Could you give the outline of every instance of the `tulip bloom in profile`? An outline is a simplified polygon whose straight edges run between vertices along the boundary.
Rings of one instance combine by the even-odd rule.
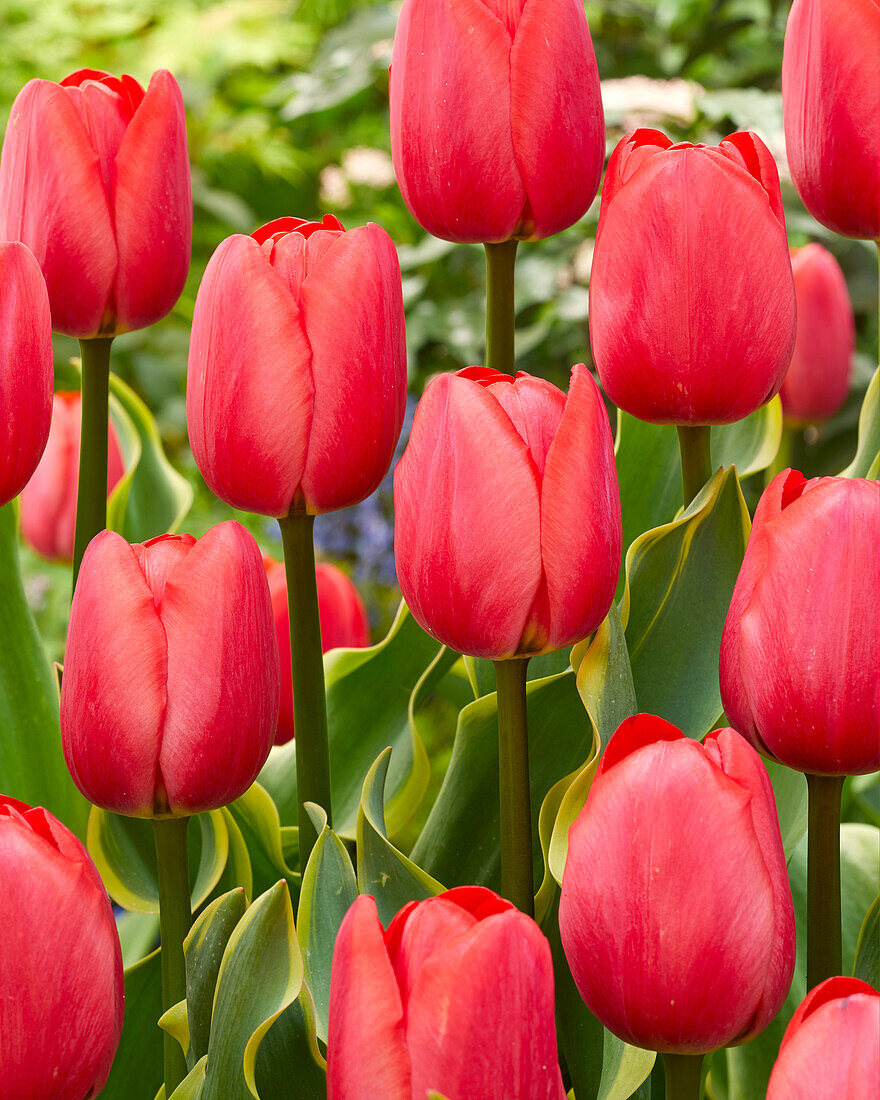
[[[753,133],[733,133],[718,146],[675,144],[657,130],[639,129],[624,137],[613,152],[606,172],[590,284],[590,341],[603,388],[614,403],[644,421],[692,426],[730,423],[747,416],[778,392],[791,358],[796,326],[794,291],[778,175],[770,151]]]
[[[842,406],[849,388],[855,339],[853,310],[843,272],[834,256],[819,243],[811,243],[803,248],[790,250],[797,305],[797,336],[791,362],[780,393],[784,415],[791,421],[807,423],[832,417]]]
[[[749,1040],[763,1030],[778,1012],[790,987],[796,955],[793,908],[772,787],[758,755],[733,729],[712,731],[700,745],[660,718],[642,713],[624,721],[606,746],[584,808],[571,828],[559,910],[561,940],[577,987],[587,1006],[608,1029],[631,1044],[667,1053],[700,1054]]]
[[[621,514],[611,431],[602,399],[585,366],[575,365],[568,396],[548,382],[521,372],[514,377],[475,366],[431,381],[416,410],[411,438],[394,474],[395,555],[398,578],[406,603],[424,630],[459,652],[495,659],[536,654],[569,645],[587,636],[605,617],[613,597],[621,561]]]
[[[353,505],[374,491],[388,469],[402,425],[406,394],[406,357],[400,269],[395,249],[386,232],[374,224],[345,231],[336,219],[327,215],[321,224],[285,217],[263,227],[251,236],[235,235],[223,242],[210,260],[198,293],[193,321],[187,388],[187,420],[194,457],[211,491],[234,507],[284,518],[291,510],[317,514]]]
[[[25,246],[16,242],[0,243],[0,506],[19,494],[33,474],[46,445],[50,427],[53,378],[53,366],[50,311],[45,283],[36,260]]]
[[[323,653],[334,648],[361,648],[370,645],[369,628],[366,609],[355,585],[347,575],[333,565],[321,563],[316,566],[316,580]],[[275,744],[284,744],[294,737],[294,727],[292,689],[290,673],[291,661],[291,649],[287,587],[284,565],[269,557],[264,557],[278,644],[280,663],[280,703]]]
[[[797,1097],[808,1097],[812,1100],[869,1100],[877,1094],[880,1077],[880,994],[868,984],[855,978],[839,976],[830,978],[812,990],[797,1009],[786,1030],[769,1082],[766,1100],[793,1100]]]
[[[372,896],[359,895],[342,921],[334,948],[331,977],[328,1041],[328,1100],[420,1100],[433,1090],[449,1100],[564,1100],[555,1036],[553,971],[549,944],[533,921],[490,890],[480,887],[459,887],[427,900],[406,904],[384,932]]]
[[[793,0],[786,28],[782,67],[783,115],[787,154],[792,177],[807,210],[826,227],[847,237],[876,239],[880,233],[880,11],[877,0]]]
[[[93,803],[117,813],[141,817],[183,816],[219,807],[242,795],[256,777],[273,743],[279,700],[278,655],[268,587],[260,553],[253,537],[241,525],[229,520],[211,529],[198,542],[190,535],[166,535],[132,546],[114,532],[104,531],[91,541],[84,557],[72,604],[61,694],[61,729],[66,760],[78,787]]]
[[[13,102],[0,160],[0,237],[25,242],[40,263],[48,288],[54,329],[78,338],[106,337],[152,324],[170,311],[182,290],[189,266],[193,214],[184,111],[180,90],[172,75],[163,69],[154,74],[146,92],[132,76],[114,77],[102,71],[83,69],[57,83],[37,78],[28,82]]]
[[[724,627],[720,658],[720,687],[725,712],[736,729],[764,754],[800,771],[826,776],[869,773],[880,768],[877,730],[880,719],[880,484],[868,480],[830,477],[807,480],[799,473],[787,469],[775,477],[761,497]]]
[[[572,225],[587,210],[597,191],[604,161],[605,133],[599,78],[590,34],[581,0],[489,0],[483,4],[465,0],[405,0],[396,31],[390,76],[391,145],[397,179],[406,204],[417,221],[433,235],[452,241],[481,243],[547,237]]]
[[[73,557],[78,481],[82,403],[80,392],[62,392],[54,395],[52,403],[52,420],[45,452],[33,476],[20,497],[20,521],[22,537],[40,555],[50,560],[70,561]],[[108,468],[107,491],[108,497],[125,472],[123,459],[115,430],[110,420],[108,430]]]
[[[0,923],[3,929],[0,946],[0,1076],[4,1100],[76,1100],[97,1096],[105,1085],[120,1040],[123,1018],[123,972],[119,940],[109,899],[89,855],[78,839],[49,812],[0,794]]]

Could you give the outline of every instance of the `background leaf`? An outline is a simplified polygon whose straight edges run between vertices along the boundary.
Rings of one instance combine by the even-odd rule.
[[[160,951],[156,951],[125,970],[125,1010],[121,1040],[107,1083],[101,1093],[102,1100],[133,1100],[135,1088],[142,1097],[153,1097],[162,1083],[163,1047],[163,1033],[156,1024],[162,1012]]]

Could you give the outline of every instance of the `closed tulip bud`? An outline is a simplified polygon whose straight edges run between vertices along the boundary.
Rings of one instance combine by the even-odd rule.
[[[166,535],[132,546],[114,532],[101,532],[87,547],[73,598],[61,693],[61,731],[66,760],[78,788],[94,803],[113,812],[140,817],[184,816],[226,805],[244,793],[256,777],[272,746],[279,701],[278,653],[267,581],[256,541],[241,525],[229,520],[211,529],[198,542],[191,535]]]
[[[327,215],[321,224],[283,217],[249,236],[235,235],[223,242],[210,260],[198,293],[193,321],[187,388],[187,420],[194,457],[211,491],[232,506],[280,518],[295,510],[315,515],[353,505],[375,490],[388,469],[402,425],[406,396],[406,362],[401,280],[396,251],[387,233],[374,223],[345,232],[336,219]]]
[[[844,275],[835,257],[820,244],[813,243],[791,252],[797,307],[797,334],[793,356],[780,393],[784,415],[791,421],[807,423],[832,417],[842,406],[849,388],[855,339],[853,311]]]
[[[623,722],[607,744],[585,805],[570,831],[559,911],[561,939],[576,985],[589,1010],[610,1030],[631,1044],[667,1053],[700,1054],[746,1041],[762,1031],[778,1012],[790,987],[795,959],[795,934],[793,908],[772,786],[757,753],[732,729],[712,731],[701,745],[658,717],[642,714]]]
[[[826,227],[847,237],[876,239],[880,233],[880,11],[877,0],[793,0],[786,28],[782,64],[783,117],[788,161],[794,183],[809,213]]]
[[[416,220],[433,235],[452,241],[480,243],[551,236],[573,224],[587,210],[597,191],[604,161],[604,120],[598,72],[590,34],[581,0],[492,0],[479,4],[466,0],[405,0],[395,36],[390,79],[391,144],[396,175],[405,201]]]
[[[53,366],[50,313],[45,283],[36,260],[24,244],[0,242],[0,411],[0,507],[17,496],[34,473],[49,436],[53,379]]]
[[[171,74],[161,69],[153,75],[147,91],[131,76],[114,77],[102,71],[84,69],[67,76],[60,84],[36,78],[24,86],[12,105],[0,162],[0,236],[23,241],[33,251],[42,268],[48,288],[54,329],[78,338],[106,337],[152,324],[170,311],[183,289],[189,266],[193,215],[184,110],[180,89]]]
[[[82,401],[80,392],[64,392],[55,394],[52,401],[51,424],[47,445],[36,471],[20,497],[20,521],[22,537],[40,555],[50,560],[70,561],[73,556],[78,485]],[[124,474],[124,464],[116,432],[111,419],[108,429],[108,496]]]
[[[789,363],[795,338],[795,298],[778,175],[770,151],[753,133],[733,133],[718,146],[675,144],[656,130],[639,129],[623,138],[612,154],[605,179],[590,284],[590,341],[603,388],[614,403],[644,421],[692,426],[730,423],[745,417],[778,393]]]
[[[621,561],[621,514],[610,426],[602,398],[583,364],[574,367],[568,396],[545,380],[520,372],[515,378],[476,366],[431,381],[417,407],[410,440],[394,474],[395,558],[400,588],[415,619],[434,637],[460,652],[495,659],[534,654],[570,645],[588,635],[604,619],[613,598]]]
[[[91,859],[80,841],[49,812],[0,795],[0,918],[3,930],[0,945],[0,1072],[3,1100],[81,1100],[99,1095],[106,1081],[120,1040],[123,1018],[123,972],[119,939],[109,899]]]
[[[449,1100],[565,1100],[558,1063],[555,1032],[553,971],[549,944],[533,920],[491,891],[481,887],[460,887],[424,901],[405,905],[384,932],[372,896],[359,895],[342,921],[334,949],[330,989],[328,1047],[328,1100],[419,1100],[435,1092]]]
[[[369,628],[366,609],[355,585],[345,573],[331,564],[321,563],[316,566],[316,579],[322,647],[322,653],[334,648],[361,648],[370,645]],[[279,745],[289,742],[294,736],[294,721],[291,676],[291,647],[287,585],[284,565],[268,557],[264,557],[280,658],[280,703],[275,741]]]
[[[787,469],[774,478],[760,500],[723,631],[720,658],[720,688],[725,712],[734,727],[765,755],[798,770],[819,775],[864,774],[880,769],[880,748],[877,731],[880,724],[880,483],[859,479],[828,477],[807,480],[799,473]]]
[[[787,1028],[769,1082],[766,1100],[792,1100],[799,1097],[808,1097],[812,1100],[869,1100],[877,1095],[880,1078],[880,994],[866,983],[853,977],[831,977],[811,990],[796,1011]]]

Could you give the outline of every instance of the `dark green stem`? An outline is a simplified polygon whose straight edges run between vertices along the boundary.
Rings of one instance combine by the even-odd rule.
[[[679,1054],[663,1053],[663,1059],[665,1072],[666,1100],[699,1100],[701,1093],[701,1072],[704,1055]]]
[[[706,425],[694,426],[677,425],[680,451],[684,507],[687,508],[711,477],[713,472],[711,456],[710,441],[711,427]]]
[[[311,851],[317,839],[317,833],[304,807],[306,802],[316,803],[326,811],[329,824],[332,819],[329,751],[323,662],[313,540],[314,516],[292,511],[288,516],[279,520],[282,538],[287,582],[290,631],[297,784],[300,870],[304,871]]]
[[[526,693],[526,674],[528,657],[494,661],[496,674],[499,744],[501,889],[502,894],[526,914],[534,916],[532,839]]]
[[[160,914],[162,996],[163,1012],[186,998],[186,974],[183,947],[183,941],[190,929],[192,916],[190,895],[187,838],[188,817],[176,818],[153,818],[153,826],[157,859]],[[179,1043],[173,1036],[164,1033],[164,1076],[166,1097],[170,1097],[177,1086],[187,1074],[186,1060]]]
[[[501,243],[485,245],[487,289],[486,346],[485,366],[512,375],[515,369],[515,321],[514,276],[517,240],[511,240]]]
[[[73,584],[74,588],[85,549],[93,537],[106,527],[108,459],[109,374],[112,337],[80,340],[82,371],[82,411],[73,569]]]
[[[842,789],[845,777],[812,775],[807,774],[808,798],[807,937],[807,991],[831,977],[842,973],[840,858],[840,830]]]

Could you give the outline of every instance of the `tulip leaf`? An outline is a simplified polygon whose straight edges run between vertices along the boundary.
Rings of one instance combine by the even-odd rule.
[[[495,671],[492,660],[463,655],[462,660],[475,699],[495,693],[496,689]],[[529,660],[527,668],[527,680],[541,679],[567,670],[570,665],[570,648],[565,648],[533,657]]]
[[[116,922],[122,950],[123,966],[127,968],[147,956],[155,947],[159,940],[159,925],[158,914],[149,914],[125,911],[118,915]]]
[[[207,1058],[203,1057],[193,1068],[172,1094],[171,1100],[196,1100],[200,1097],[205,1078]],[[164,1100],[165,1096],[164,1085],[155,1100]]]
[[[633,1046],[620,1039],[604,1028],[603,1037],[602,1072],[596,1100],[626,1100],[634,1094],[650,1075],[657,1058],[656,1052]]]
[[[150,820],[120,816],[93,806],[88,821],[87,846],[110,896],[125,909],[138,913],[159,913],[159,898],[153,830]],[[214,889],[222,874],[229,852],[229,837],[222,814],[218,810],[193,817],[187,833],[193,910],[201,906]]]
[[[376,901],[379,918],[386,926],[397,912],[409,901],[426,899],[443,891],[445,887],[391,844],[387,837],[384,815],[384,786],[389,768],[392,749],[384,749],[370,769],[363,784],[363,793],[357,821],[357,878],[359,892],[372,895]]]
[[[0,509],[0,626],[4,640],[0,653],[0,792],[34,806],[43,806],[81,837],[85,836],[89,806],[74,785],[64,759],[60,732],[57,682],[44,650],[22,586],[17,548],[15,506],[11,502]]]
[[[282,1012],[262,1039],[257,1052],[251,1092],[261,1100],[289,1100],[293,1094],[300,1100],[327,1100],[326,1063],[317,1044],[315,1010],[309,988],[303,983],[298,998]],[[295,1080],[295,1094],[291,1090],[291,1079]]]
[[[234,816],[227,807],[221,807],[221,812],[227,829],[229,844],[229,854],[223,872],[214,889],[214,893],[223,894],[236,888],[241,888],[248,902],[253,898],[253,876],[250,855],[241,830]]]
[[[785,858],[789,859],[806,833],[808,816],[807,786],[803,774],[780,763],[766,759],[761,760],[769,775],[773,788]]]
[[[880,895],[878,895],[869,909],[862,924],[859,934],[853,971],[853,975],[871,985],[876,989],[880,988]]]
[[[125,1010],[121,1039],[107,1083],[101,1093],[102,1100],[131,1100],[134,1095],[154,1096],[162,1081],[163,1047],[163,1034],[156,1024],[162,1012],[160,951],[156,951],[126,969],[124,974]]]
[[[841,472],[841,476],[868,478],[877,478],[880,450],[880,367],[874,373],[866,392],[859,417],[857,450],[852,462]]]
[[[718,672],[721,634],[749,535],[750,521],[735,469],[719,470],[678,519],[640,535],[626,554],[626,585],[621,607],[639,710],[657,714],[679,726],[688,736],[701,737],[713,727],[722,711]]]
[[[303,955],[305,979],[314,999],[315,1004],[317,1035],[326,1042],[331,966],[336,936],[343,918],[358,894],[357,878],[346,847],[336,833],[328,826],[325,812],[312,804],[306,805],[319,834],[304,873],[297,914],[297,932]]]
[[[782,405],[778,395],[743,419],[731,424],[711,427],[711,453],[713,469],[735,465],[740,479],[768,468],[776,457],[782,438]]]
[[[125,472],[108,499],[107,525],[131,542],[140,543],[160,534],[176,530],[192,505],[193,491],[188,481],[172,467],[164,453],[156,421],[147,406],[134,391],[115,375],[110,375],[110,410],[123,455]]]
[[[285,839],[289,840],[291,835],[284,836],[277,807],[268,793],[259,783],[254,783],[240,798],[229,804],[227,808],[239,830],[248,852],[252,876],[252,890],[263,893],[282,876],[296,893],[299,888],[299,874],[290,864],[290,845],[285,843]],[[294,866],[297,858],[294,850],[293,860]]]
[[[476,883],[498,889],[500,885],[497,696],[493,693],[466,705],[460,713],[451,759],[441,790],[413,850],[412,859],[430,875],[450,886]],[[542,853],[538,832],[540,806],[549,790],[563,777],[577,771],[590,754],[593,738],[592,724],[577,694],[574,672],[570,671],[527,682],[527,698],[535,879],[542,875]]]

